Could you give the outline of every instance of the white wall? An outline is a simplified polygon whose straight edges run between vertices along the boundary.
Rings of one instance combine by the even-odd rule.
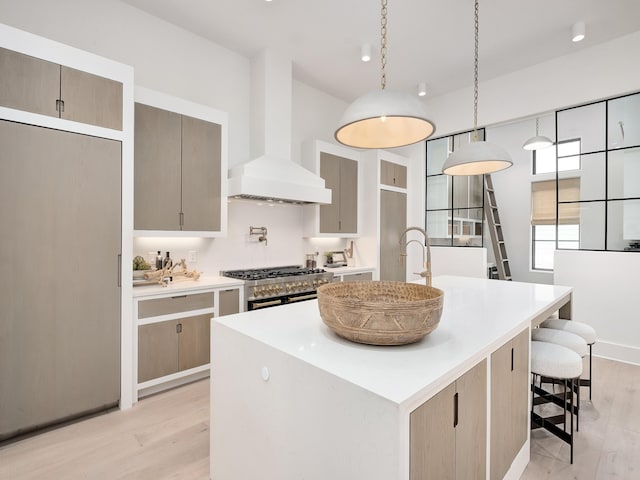
[[[248,160],[249,156],[249,109],[250,63],[248,59],[132,7],[117,0],[99,1],[73,0],[56,1],[42,0],[0,0],[0,22],[133,66],[136,84],[228,112],[230,125],[229,154],[229,166]]]
[[[638,90],[638,79],[640,75],[640,62],[629,61],[640,49],[640,31],[632,34],[589,48],[506,75],[486,81],[481,81],[479,88],[478,125],[492,125],[591,101]],[[472,128],[473,112],[473,91],[471,87],[429,100],[426,105],[429,117],[435,119],[437,128],[436,135],[440,136]],[[480,58],[480,71],[482,76],[482,58]]]
[[[251,60],[157,18],[151,16],[117,0],[103,1],[67,0],[63,1],[29,0],[20,1],[0,0],[0,22],[133,66],[137,85],[229,112],[229,167],[250,160],[250,98]],[[261,207],[257,203],[233,202],[229,204],[229,235],[226,239],[176,238],[134,238],[133,254],[147,257],[149,252],[170,251],[174,259],[188,258],[188,251],[197,251],[197,262],[188,266],[210,275],[225,269],[303,263],[303,253],[342,249],[347,244],[343,239],[302,240],[302,208],[297,206]],[[333,142],[333,130],[346,106],[345,102],[294,80],[292,107],[292,160],[300,162],[302,141],[317,138]],[[250,225],[268,227],[268,246],[257,245],[246,237]]]
[[[595,328],[598,340],[594,346],[594,354],[633,363],[640,364],[640,308],[637,301],[640,279],[640,253],[573,251],[556,251],[554,283],[560,285],[566,285],[574,287],[572,306],[572,319],[589,324]]]

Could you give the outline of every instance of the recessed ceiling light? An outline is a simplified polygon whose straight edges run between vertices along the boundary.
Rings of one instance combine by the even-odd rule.
[[[418,96],[422,96],[421,97],[426,95],[426,83],[422,82],[421,81],[418,85]]]
[[[585,37],[585,23],[581,21],[579,21],[574,24],[572,28],[572,40],[573,42],[577,42],[582,41]]]

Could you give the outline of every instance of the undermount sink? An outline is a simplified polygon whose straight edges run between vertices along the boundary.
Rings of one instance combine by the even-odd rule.
[[[374,345],[402,345],[417,342],[437,328],[442,313],[444,294],[442,290],[429,286],[410,283],[385,281],[370,281],[366,282],[341,282],[322,285],[317,291],[319,310],[323,322],[339,336],[355,342]]]

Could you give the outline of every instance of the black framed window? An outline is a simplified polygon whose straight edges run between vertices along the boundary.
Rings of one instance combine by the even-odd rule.
[[[453,135],[427,140],[426,145],[426,196],[425,227],[434,246],[460,246],[483,247],[484,195],[484,184],[482,175],[470,176],[450,176],[442,173],[442,167],[447,157],[457,148],[470,142],[473,132],[469,131]],[[484,140],[484,129],[478,129],[478,139]]]

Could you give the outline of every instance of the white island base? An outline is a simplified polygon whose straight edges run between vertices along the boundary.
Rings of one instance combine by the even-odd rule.
[[[215,480],[329,480],[372,480],[445,478],[451,468],[481,472],[476,478],[496,478],[496,464],[507,462],[498,478],[519,478],[529,460],[529,437],[528,392],[529,363],[528,346],[530,325],[536,325],[562,306],[570,306],[571,288],[458,277],[436,277],[433,285],[445,291],[444,309],[439,327],[421,342],[401,347],[377,347],[353,343],[336,336],[320,319],[316,300],[213,319],[212,329],[211,414],[211,478]],[[527,427],[521,443],[514,452],[500,451],[494,446],[512,442],[510,421],[491,422],[492,369],[495,391],[501,352],[517,344],[518,334],[524,332],[526,351],[520,368],[527,380],[513,382],[516,398],[522,399],[516,422]],[[421,421],[425,435],[437,438],[410,441]],[[456,392],[460,399],[460,411],[455,415],[453,402],[443,395]],[[466,409],[475,410],[475,424],[468,428]],[[466,383],[464,374],[477,366],[475,380]],[[472,451],[456,453],[455,444],[471,446]],[[430,399],[434,400],[420,410],[427,415],[410,414]],[[507,390],[495,402],[514,393]],[[458,431],[452,426],[458,420]]]

